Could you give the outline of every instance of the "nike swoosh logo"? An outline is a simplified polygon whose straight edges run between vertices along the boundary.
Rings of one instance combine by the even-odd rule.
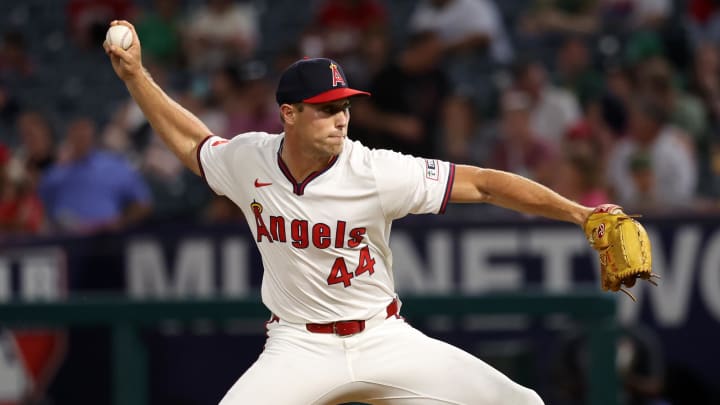
[[[270,182],[267,183],[261,182],[256,177],[254,184],[256,188],[258,188],[268,186],[273,184]]]

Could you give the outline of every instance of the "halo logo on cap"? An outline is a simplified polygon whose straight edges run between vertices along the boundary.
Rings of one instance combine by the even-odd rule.
[[[347,86],[343,78],[338,69],[338,65],[334,63],[330,63],[329,67],[332,71],[332,86],[336,88],[338,84],[342,84],[343,86]]]
[[[327,58],[305,58],[297,61],[288,67],[281,75],[276,92],[276,100],[278,104],[310,103],[311,104],[324,103],[360,95],[370,96],[370,93],[350,88],[341,66],[336,62]]]

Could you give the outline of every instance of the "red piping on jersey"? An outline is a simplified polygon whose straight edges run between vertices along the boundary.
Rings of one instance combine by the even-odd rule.
[[[448,202],[449,202],[454,182],[455,170],[455,164],[450,163],[449,169],[449,173],[444,196],[440,207],[439,214],[444,214]]]
[[[197,147],[196,154],[198,165],[200,171],[201,177],[207,181],[204,170],[202,165],[200,156],[201,150],[203,146],[213,135],[209,135],[203,139]]]
[[[301,197],[304,193],[304,190],[308,183],[330,169],[338,159],[338,155],[332,157],[325,168],[313,172],[305,178],[302,182],[298,183],[291,173],[289,169],[282,159],[281,154],[283,146],[283,141],[281,143],[277,153],[277,159],[279,167],[286,178],[290,181],[293,186],[293,193]]]

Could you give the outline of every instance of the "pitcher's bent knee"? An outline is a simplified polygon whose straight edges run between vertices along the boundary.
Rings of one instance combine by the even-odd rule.
[[[525,388],[523,394],[523,400],[521,403],[524,405],[544,405],[544,401],[541,398],[534,390]]]

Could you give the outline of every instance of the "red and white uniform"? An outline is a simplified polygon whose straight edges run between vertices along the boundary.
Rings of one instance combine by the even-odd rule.
[[[346,140],[342,153],[331,161],[323,171],[316,172],[299,184],[292,177],[279,156],[283,136],[260,133],[238,135],[228,142],[220,138],[210,138],[201,149],[200,158],[203,171],[208,183],[216,193],[227,196],[241,208],[249,224],[262,256],[265,272],[262,284],[262,299],[269,309],[281,319],[293,322],[329,322],[346,319],[367,319],[388,305],[395,297],[389,239],[391,221],[411,213],[442,213],[449,197],[453,166],[445,162],[415,158],[384,150],[370,150],[359,143]],[[262,210],[259,220],[254,205],[258,203]],[[360,275],[355,273],[362,260]]]
[[[357,142],[346,140],[342,152],[323,169],[310,175],[300,183],[294,179],[280,157],[284,136],[255,132],[236,136],[231,140],[209,136],[198,150],[198,158],[204,177],[215,192],[228,197],[243,210],[263,259],[262,301],[274,315],[268,327],[268,341],[259,359],[228,392],[221,404],[334,404],[351,401],[362,401],[373,404],[543,404],[535,393],[516,384],[478,359],[448,344],[429,338],[411,327],[387,308],[396,298],[389,240],[392,221],[408,214],[442,213],[449,199],[454,178],[455,165],[442,161],[418,158],[385,150],[372,150]],[[343,320],[364,320],[365,330],[349,336],[311,332],[306,324],[324,324]]]

